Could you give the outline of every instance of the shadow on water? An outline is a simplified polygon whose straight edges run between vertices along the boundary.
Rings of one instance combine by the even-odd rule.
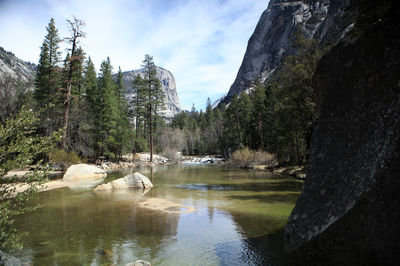
[[[299,195],[299,192],[285,192],[284,194],[278,193],[271,194],[267,195],[242,195],[244,196],[238,195],[233,195],[228,197],[229,199],[244,200],[256,200],[261,202],[270,203],[279,203],[286,202],[291,203],[296,201]]]
[[[177,186],[177,188],[185,189],[200,190],[210,190],[227,191],[236,190],[253,192],[278,191],[285,191],[298,192],[302,186],[302,182],[294,182],[291,180],[282,180],[280,181],[274,180],[274,182],[255,182],[239,183],[217,184],[206,184],[200,183],[192,184],[188,184]]]
[[[285,252],[283,248],[283,228],[272,233],[260,237],[248,238],[238,241],[221,243],[215,247],[215,252],[220,261],[220,265],[273,265],[282,266],[291,265],[289,256]]]

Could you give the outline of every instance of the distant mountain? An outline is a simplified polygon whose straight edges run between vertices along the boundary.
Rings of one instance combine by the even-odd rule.
[[[180,104],[177,92],[175,79],[171,72],[165,69],[160,67],[156,67],[157,72],[156,76],[161,82],[161,86],[164,91],[165,95],[165,117],[172,117],[178,113],[182,110]],[[135,70],[123,72],[123,80],[125,87],[127,90],[127,95],[128,101],[131,101],[135,95],[132,88],[132,83],[135,77],[139,74],[143,76],[144,69]]]
[[[33,90],[35,73],[36,72],[34,64],[24,61],[18,58],[12,53],[5,50],[4,48],[0,47],[0,122],[4,124],[7,117],[16,111],[14,110],[22,100],[21,95],[30,90]]]
[[[27,89],[33,89],[33,83],[36,71],[36,67],[33,63],[26,62],[18,58],[11,52],[5,50],[4,48],[0,47],[0,92],[4,94],[4,90],[9,87],[14,87],[18,83]]]
[[[350,20],[351,14],[345,9],[348,1],[338,0],[271,0],[267,8],[262,14],[254,32],[248,42],[248,45],[241,65],[236,78],[223,102],[229,103],[234,94],[239,94],[243,91],[252,87],[254,81],[258,80],[263,83],[268,80],[277,68],[285,55],[294,53],[295,51],[291,45],[296,29],[300,28],[308,37],[316,39],[319,43],[331,43],[341,38],[347,30],[351,27]]]
[[[22,91],[33,90],[36,70],[36,65],[22,60],[18,58],[11,52],[7,51],[0,46],[0,99],[2,103],[5,102],[11,103],[17,89]],[[177,93],[175,79],[171,72],[161,67],[157,67],[157,78],[161,81],[162,89],[164,90],[166,98],[165,99],[165,116],[171,117],[178,113],[182,110]],[[129,102],[134,96],[132,89],[132,82],[137,74],[143,74],[143,69],[139,69],[137,70],[127,71],[123,73],[123,81],[127,91],[126,96]]]

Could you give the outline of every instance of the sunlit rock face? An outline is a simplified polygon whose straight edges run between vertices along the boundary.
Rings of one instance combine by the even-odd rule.
[[[35,65],[24,61],[18,58],[12,53],[7,51],[0,47],[0,81],[1,83],[5,82],[9,79],[15,80],[15,81],[19,79],[19,82],[26,83],[32,83],[34,78],[36,69]]]
[[[399,77],[400,69],[400,34],[391,30],[398,24],[396,18],[388,18],[368,30],[354,43],[342,43],[332,49],[320,62],[313,81],[316,92],[319,114],[319,119],[313,134],[308,172],[302,193],[298,200],[285,228],[285,240],[286,250],[293,254],[300,265],[395,265],[399,262],[400,222],[400,85]]]
[[[182,110],[180,104],[177,92],[176,84],[175,79],[171,72],[165,69],[160,67],[156,67],[157,72],[156,77],[160,80],[162,89],[163,89],[165,96],[165,113],[164,111],[166,117],[172,117],[178,113]],[[127,90],[126,96],[128,99],[128,101],[133,101],[135,94],[132,89],[132,83],[138,73],[143,76],[144,69],[139,69],[135,70],[123,72],[123,79],[124,85]]]
[[[248,45],[241,65],[236,78],[223,102],[228,103],[234,95],[251,88],[256,80],[263,82],[269,79],[278,66],[285,54],[293,54],[295,51],[291,44],[296,29],[300,28],[308,37],[313,38],[321,42],[329,42],[346,29],[348,22],[347,18],[348,14],[345,10],[345,5],[346,1],[336,0],[293,1],[271,0],[267,8],[262,14],[254,32],[248,42]]]
[[[34,79],[36,71],[36,65],[24,61],[18,58],[12,53],[7,51],[0,47],[0,93],[2,97],[6,98],[6,94],[10,94],[10,97],[15,94],[17,89],[25,91],[33,88]]]

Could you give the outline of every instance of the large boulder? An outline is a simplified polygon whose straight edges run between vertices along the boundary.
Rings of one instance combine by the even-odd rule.
[[[130,174],[122,178],[117,179],[105,184],[100,185],[94,189],[95,192],[102,191],[108,191],[112,190],[125,189],[133,188],[142,189],[151,188],[154,186],[153,185],[149,179],[145,176],[137,172],[133,174]]]
[[[322,58],[316,71],[313,82],[317,92],[319,119],[312,138],[309,168],[302,193],[299,198],[285,228],[285,249],[293,255],[297,264],[302,265],[398,265],[400,258],[400,178],[399,174],[400,158],[400,30],[392,30],[398,27],[398,17],[390,17],[375,24],[353,43],[344,43],[334,48]]]
[[[83,164],[77,164],[69,167],[63,177],[64,182],[72,182],[88,180],[93,180],[104,179],[107,175],[107,173],[103,170],[93,165]]]

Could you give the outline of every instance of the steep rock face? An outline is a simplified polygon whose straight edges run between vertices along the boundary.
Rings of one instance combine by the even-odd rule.
[[[15,107],[20,100],[20,96],[24,94],[27,90],[33,90],[34,84],[35,69],[35,65],[26,62],[16,57],[13,53],[6,51],[0,46],[0,123],[4,124],[7,117],[15,111]]]
[[[24,84],[26,83],[30,84],[31,88],[33,88],[33,82],[35,74],[36,69],[35,65],[24,61],[16,57],[13,53],[6,51],[0,46],[0,84],[3,84],[7,82],[11,82],[15,83],[18,81]]]
[[[180,112],[181,108],[177,92],[175,79],[171,72],[165,69],[160,67],[156,67],[157,72],[156,76],[160,81],[165,94],[165,114],[167,117],[171,117]],[[140,70],[135,70],[123,72],[123,81],[127,89],[127,93],[126,95],[129,101],[131,101],[135,95],[132,89],[132,83],[137,74],[143,75],[143,69],[138,69]]]
[[[298,26],[310,37],[322,42],[327,42],[341,32],[348,26],[346,17],[347,13],[344,10],[347,1],[339,0],[305,0],[301,1],[287,0],[271,0],[267,8],[263,13],[250,39],[241,65],[236,78],[223,102],[228,103],[233,96],[251,87],[255,80],[265,82],[272,74],[278,66],[285,54],[291,54],[295,52],[291,46],[291,42],[295,31]],[[338,16],[342,22],[338,23]]]
[[[400,257],[398,250],[400,242],[400,178],[399,174],[400,158],[400,83],[398,75],[400,71],[400,32],[391,30],[397,26],[397,19],[390,18],[364,33],[354,44],[344,43],[337,46],[321,60],[314,77],[314,87],[318,88],[317,99],[320,117],[312,138],[309,170],[302,193],[298,200],[285,228],[285,248],[294,255],[299,265],[396,265]]]

